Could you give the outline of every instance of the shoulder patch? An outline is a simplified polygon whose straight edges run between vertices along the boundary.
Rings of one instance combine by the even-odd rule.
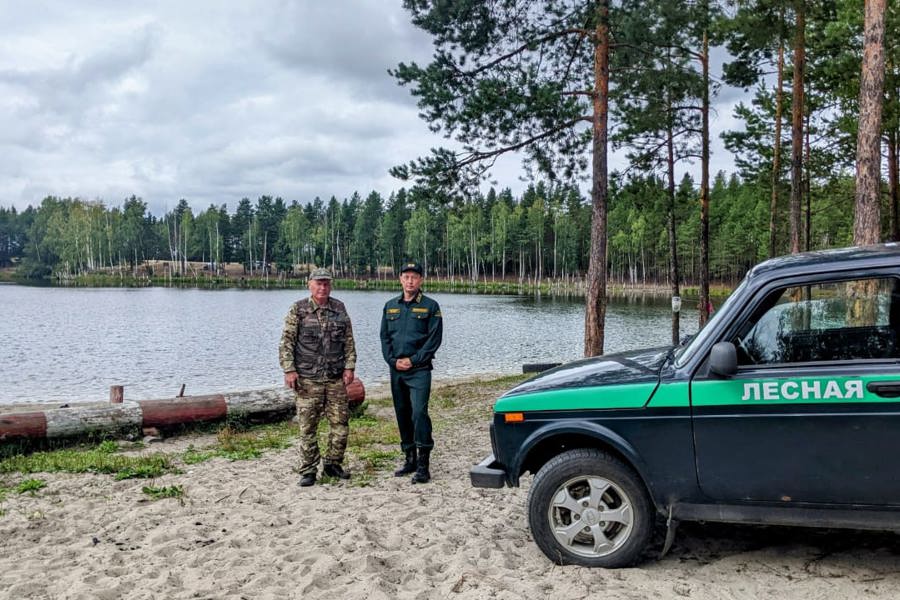
[[[434,314],[433,316],[439,318],[443,317],[440,310],[437,310]]]
[[[385,311],[389,314],[393,314],[400,313],[402,309],[398,308],[389,308]]]

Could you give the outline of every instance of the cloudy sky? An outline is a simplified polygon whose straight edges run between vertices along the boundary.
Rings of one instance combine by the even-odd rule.
[[[114,207],[133,194],[143,198],[158,216],[184,198],[197,210],[224,202],[232,212],[240,198],[266,194],[306,202],[317,196],[345,198],[355,191],[389,193],[403,185],[386,173],[390,167],[419,156],[441,142],[418,117],[413,98],[385,72],[401,61],[426,62],[431,54],[430,38],[412,26],[399,0],[268,0],[229,2],[206,0],[145,2],[0,0],[0,206],[22,209],[50,195],[99,199]],[[516,158],[502,161],[493,174],[499,186],[523,189]],[[732,126],[731,105],[736,99],[733,92],[719,99],[716,130]],[[713,151],[713,170],[731,170],[731,158],[716,139]],[[613,158],[611,169],[623,163]]]

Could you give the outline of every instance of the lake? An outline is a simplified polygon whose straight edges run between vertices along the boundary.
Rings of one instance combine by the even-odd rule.
[[[283,384],[277,349],[285,316],[291,304],[304,295],[298,290],[212,290],[161,288],[73,288],[0,285],[0,403],[41,402],[73,402],[107,400],[109,385],[124,385],[126,400],[175,397],[184,383],[186,396],[265,388]],[[441,305],[444,321],[444,340],[435,360],[435,381],[478,375],[520,373],[523,362],[564,362],[582,357],[584,301],[568,299],[433,293]],[[606,353],[667,344],[671,334],[671,313],[668,299],[645,297],[611,300],[607,313]],[[385,292],[336,290],[334,296],[345,303],[352,320],[359,354],[357,373],[368,388],[387,383],[387,368],[381,357],[379,337],[381,307],[392,294]],[[696,311],[690,310],[682,317],[682,334],[696,332]]]

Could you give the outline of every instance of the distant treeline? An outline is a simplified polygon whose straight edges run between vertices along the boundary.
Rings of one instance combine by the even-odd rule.
[[[201,261],[214,273],[225,263],[241,263],[245,275],[263,274],[265,269],[302,275],[308,265],[328,266],[341,278],[364,278],[396,273],[400,263],[410,258],[423,262],[430,276],[471,281],[533,281],[583,278],[588,266],[591,207],[575,188],[536,183],[517,198],[509,190],[493,191],[468,200],[440,198],[402,188],[385,199],[378,193],[302,203],[269,196],[242,200],[230,215],[225,204],[211,206],[195,215],[186,199],[160,218],[150,214],[143,199],[130,197],[119,207],[108,207],[101,201],[48,197],[38,206],[21,211],[0,207],[0,266],[16,266],[17,276],[34,279],[75,276],[113,270],[136,274],[146,260],[167,260],[186,273],[188,261]],[[633,177],[623,181],[612,178],[609,221],[609,272],[613,282],[632,284],[666,284],[669,250],[666,227],[667,197],[665,182],[655,177]],[[768,255],[770,187],[718,174],[710,193],[711,279],[728,284],[736,281],[754,264]],[[809,247],[813,249],[847,245],[852,241],[853,179],[838,176],[813,185],[809,193]],[[683,283],[692,284],[699,278],[697,184],[685,175],[677,189],[677,233]],[[779,251],[788,252],[787,219],[778,219]]]

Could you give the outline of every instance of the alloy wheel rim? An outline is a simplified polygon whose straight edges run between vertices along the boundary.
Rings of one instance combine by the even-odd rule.
[[[582,475],[570,479],[558,487],[552,496],[547,515],[551,532],[558,543],[573,554],[588,558],[600,558],[614,553],[626,543],[634,529],[634,518],[631,498],[618,485],[602,477]]]

